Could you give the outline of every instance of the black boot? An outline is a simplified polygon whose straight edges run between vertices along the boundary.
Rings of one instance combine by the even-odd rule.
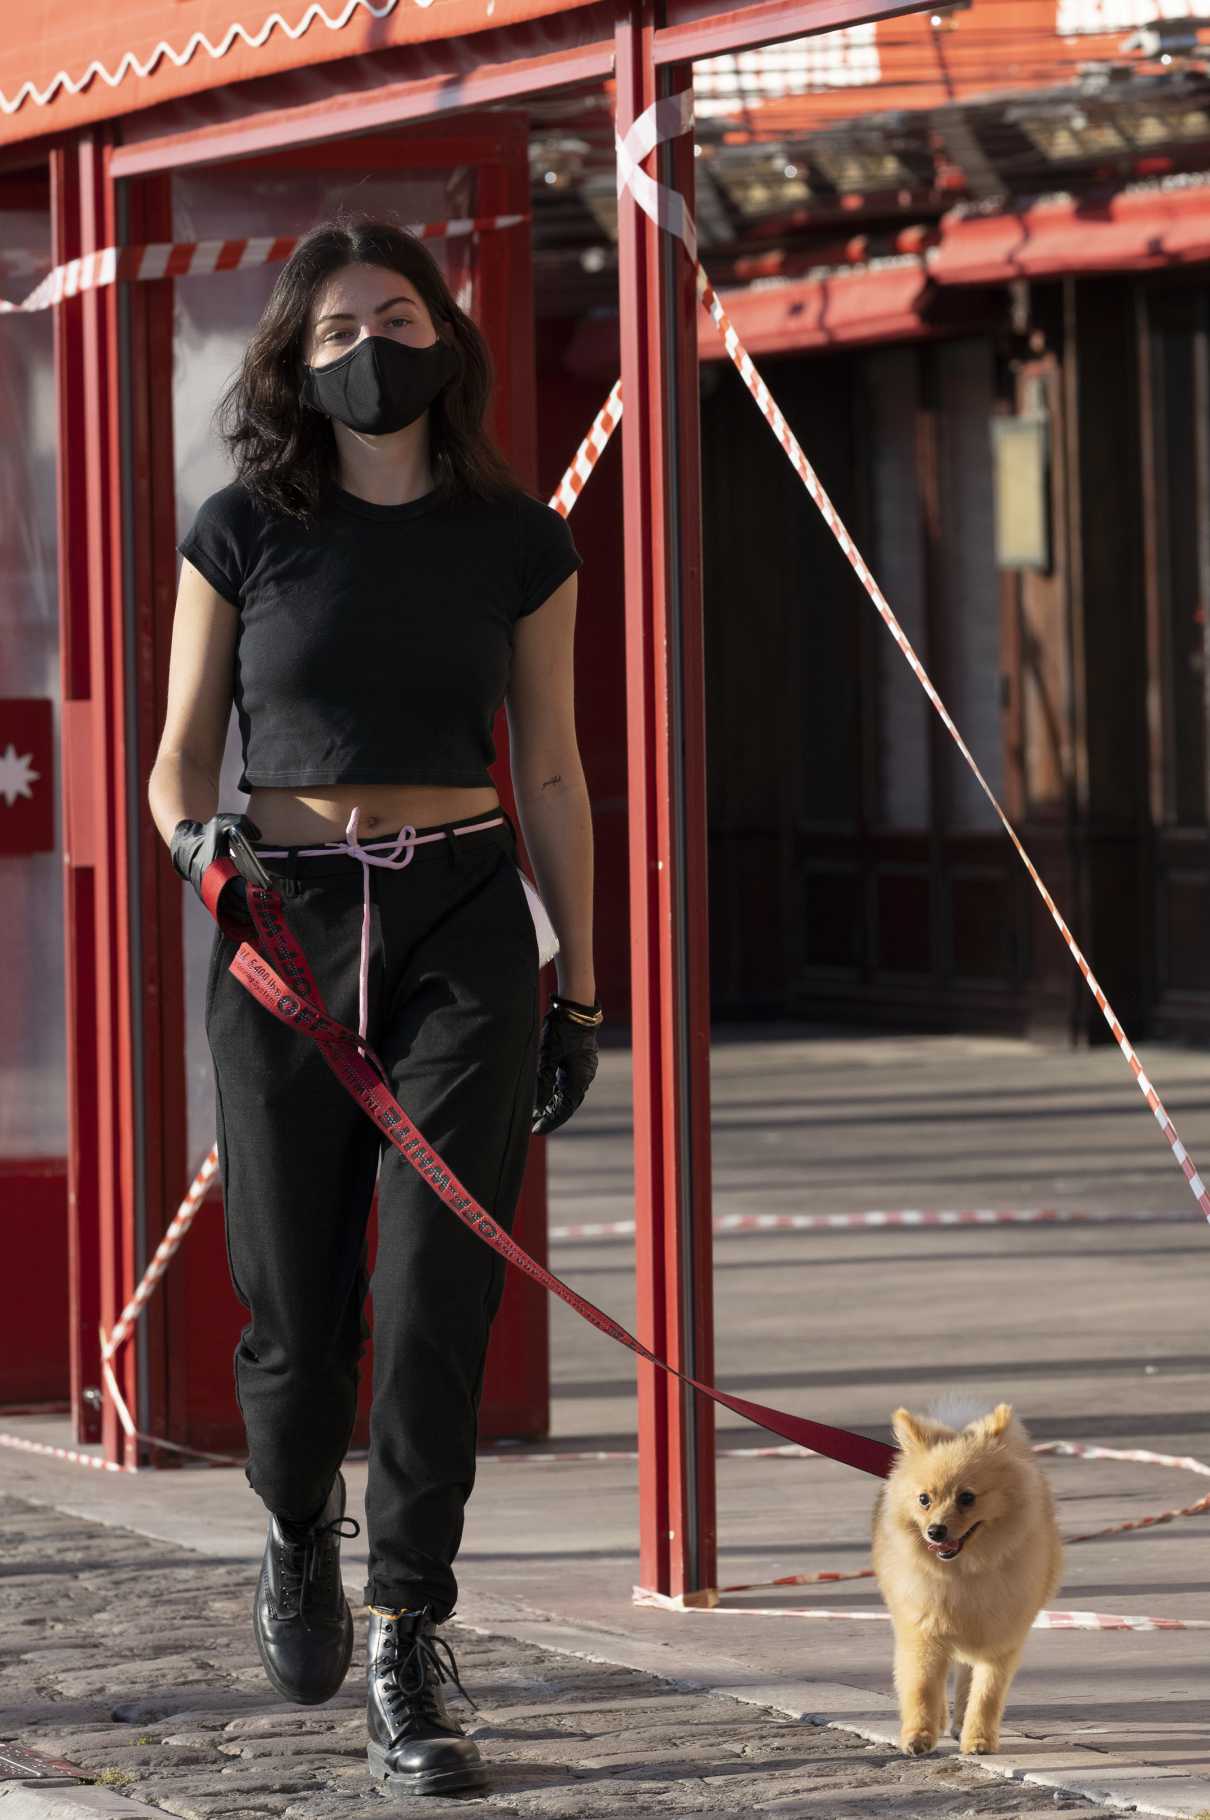
[[[347,1674],[353,1643],[352,1618],[340,1575],[340,1536],[356,1536],[361,1530],[356,1520],[344,1516],[346,1493],[342,1475],[338,1471],[324,1506],[309,1525],[297,1525],[272,1515],[253,1609],[254,1631],[262,1661],[271,1684],[283,1698],[306,1705],[327,1701],[338,1691]]]
[[[466,1738],[446,1708],[440,1684],[451,1679],[465,1697],[449,1643],[438,1637],[428,1606],[390,1618],[370,1609],[368,1643],[367,1755],[371,1774],[397,1793],[441,1794],[485,1786],[489,1775],[473,1740]],[[440,1659],[438,1650],[444,1650],[447,1662]]]

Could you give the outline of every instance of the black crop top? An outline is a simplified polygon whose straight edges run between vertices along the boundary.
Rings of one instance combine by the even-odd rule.
[[[369,503],[330,482],[310,523],[271,512],[237,481],[206,498],[177,549],[240,613],[233,687],[244,761],[237,788],[362,783],[490,785],[487,768],[494,760],[493,719],[508,689],[514,622],[538,608],[581,564],[565,519],[524,492],[493,499],[428,495],[400,506]]]

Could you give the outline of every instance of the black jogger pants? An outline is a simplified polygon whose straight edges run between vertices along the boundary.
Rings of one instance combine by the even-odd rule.
[[[503,1291],[504,1262],[448,1210],[342,1086],[312,1039],[275,1019],[227,970],[238,945],[216,928],[206,991],[205,1022],[216,1078],[218,1141],[229,1267],[235,1291],[251,1314],[234,1353],[236,1394],[248,1436],[248,1481],[274,1513],[305,1521],[321,1506],[347,1449],[354,1420],[367,1287],[373,1304],[373,1393],[366,1507],[369,1554],[365,1601],[391,1607],[429,1603],[438,1621],[452,1612],[458,1592],[453,1568],[474,1476],[478,1410],[489,1327]],[[441,825],[442,840],[416,846],[404,870],[371,867],[367,1040],[383,1063],[396,1098],[467,1188],[505,1229],[511,1226],[525,1168],[536,1078],[538,946],[510,822],[455,835],[482,816]],[[363,865],[347,852],[311,856],[289,847],[282,858],[263,858],[332,1016],[357,1031],[363,906]],[[366,1224],[378,1174],[378,1245],[372,1283],[366,1272]],[[365,839],[367,851],[386,851],[395,836]]]

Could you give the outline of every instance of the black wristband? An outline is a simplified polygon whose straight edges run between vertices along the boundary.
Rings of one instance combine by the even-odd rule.
[[[556,994],[551,1001],[552,1010],[565,1012],[572,1021],[584,1025],[595,1026],[603,1022],[603,1012],[599,1002],[589,1006],[570,999],[562,995]]]

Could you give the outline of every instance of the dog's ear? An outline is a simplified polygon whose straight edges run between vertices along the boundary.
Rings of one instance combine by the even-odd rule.
[[[1005,1403],[1000,1403],[990,1412],[980,1417],[969,1425],[970,1431],[989,1440],[1005,1438],[1014,1421],[1014,1411],[1012,1405]]]
[[[953,1431],[938,1423],[917,1415],[901,1407],[892,1414],[892,1430],[901,1448],[906,1451],[915,1448],[928,1448],[943,1439],[952,1438]]]

